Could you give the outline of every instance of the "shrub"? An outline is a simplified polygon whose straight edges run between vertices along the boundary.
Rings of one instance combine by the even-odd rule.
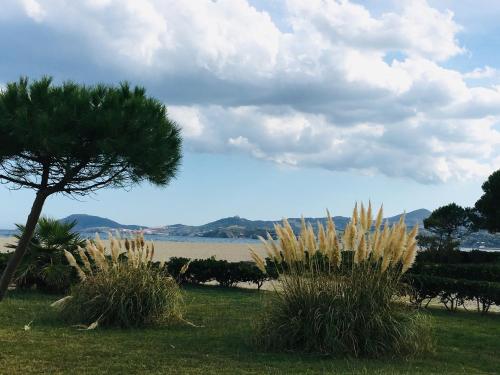
[[[423,275],[416,276],[408,273],[404,278],[408,286],[405,290],[406,294],[410,297],[410,303],[417,307],[427,307],[430,302],[435,298],[439,296],[443,286],[441,278],[430,277]]]
[[[431,263],[466,264],[475,263],[475,264],[494,263],[500,263],[500,252],[478,250],[466,251],[454,250],[448,251],[427,250],[418,252],[416,264]]]
[[[215,280],[216,274],[216,268],[221,268],[218,266],[218,262],[214,257],[204,259],[196,259],[190,262],[188,269],[186,273],[186,278],[192,283],[198,284],[207,282]]]
[[[421,274],[458,279],[462,279],[480,281],[500,282],[500,264],[483,264],[468,263],[464,264],[417,264],[417,266],[411,269],[412,274]]]
[[[459,279],[428,274],[416,274],[410,273],[404,276],[410,287],[410,300],[417,306],[427,306],[431,300],[437,298],[444,306],[448,311],[456,311],[459,306],[464,306],[465,301],[475,301],[477,310],[482,313],[487,313],[493,304],[500,305],[500,282],[495,282],[480,280],[475,280]]]
[[[241,281],[241,276],[239,272],[239,264],[232,262],[231,263],[225,260],[219,260],[214,262],[213,269],[213,274],[215,279],[219,284],[220,286],[227,287],[231,287]]]
[[[206,259],[196,259],[191,261],[187,258],[173,257],[167,263],[168,272],[180,283],[186,283],[199,284],[215,280],[222,286],[230,287],[240,282],[250,282],[255,284],[259,290],[264,282],[269,279],[269,276],[261,271],[253,262],[244,261],[238,262],[229,262],[225,260],[217,260],[213,257]],[[182,268],[186,266],[188,264],[190,265],[185,273],[181,273]]]
[[[410,273],[405,275],[405,279],[410,287],[407,292],[413,305],[427,307],[431,300],[435,299],[444,305],[447,310],[456,311],[460,306],[467,308],[465,302],[470,301],[475,302],[477,310],[482,313],[487,313],[492,304],[500,305],[500,262],[500,253],[476,250],[468,252],[462,251],[439,252],[435,251],[422,251],[417,256],[417,260]]]
[[[80,267],[72,254],[66,251],[66,256],[81,278],[81,282],[72,288],[70,296],[64,298],[56,303],[63,318],[72,322],[90,325],[133,327],[156,323],[167,323],[181,318],[182,297],[178,286],[174,279],[165,272],[163,263],[156,268],[151,261],[154,254],[154,246],[145,244],[143,236],[138,236],[131,241],[125,240],[122,247],[122,242],[110,237],[111,249],[110,254],[106,255],[106,250],[103,243],[98,239],[95,243],[87,242],[86,250],[79,248],[79,256],[84,266]],[[124,246],[126,257],[120,254]]]
[[[238,276],[240,282],[247,282],[255,284],[259,291],[262,286],[264,282],[270,279],[268,275],[260,270],[253,262],[247,262],[244,261],[237,263]]]
[[[372,356],[414,354],[429,350],[432,346],[429,321],[422,313],[396,302],[401,286],[401,275],[410,268],[415,258],[417,227],[408,234],[403,220],[391,227],[387,223],[381,231],[382,209],[378,213],[374,231],[370,232],[372,224],[371,205],[366,211],[362,205],[360,215],[356,207],[351,221],[347,226],[341,239],[337,235],[333,221],[329,213],[327,228],[318,223],[318,231],[316,236],[311,225],[306,226],[303,219],[300,235],[296,236],[287,220],[275,227],[279,240],[277,244],[270,236],[263,241],[279,275],[278,282],[274,295],[257,326],[257,342],[265,348],[273,350],[298,350],[331,354],[346,354],[356,356]],[[252,251],[253,259],[262,271],[266,272],[266,265],[263,259]]]
[[[61,222],[55,219],[42,217],[39,220],[35,229],[34,235],[30,242],[26,253],[22,261],[17,270],[15,278],[16,286],[20,288],[30,288],[35,287],[39,290],[47,292],[58,293],[63,293],[68,291],[70,286],[79,280],[75,271],[68,263],[64,255],[64,249],[76,255],[77,247],[83,245],[84,241],[80,238],[79,234],[73,231],[76,222]],[[18,232],[15,236],[18,240],[21,236],[25,229],[22,225],[17,225]],[[15,249],[16,245],[8,245],[8,247]]]
[[[182,268],[186,265],[190,263],[190,259],[181,257],[173,257],[168,260],[165,265],[166,267],[165,271],[178,281],[179,284],[189,282],[188,277],[192,270],[191,264],[188,272],[181,273]]]

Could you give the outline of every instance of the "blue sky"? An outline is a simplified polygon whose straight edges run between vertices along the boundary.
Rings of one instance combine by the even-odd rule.
[[[35,78],[43,74],[53,75],[57,82],[69,79],[84,83],[128,81],[145,86],[149,93],[164,101],[171,115],[183,128],[185,156],[180,173],[170,186],[161,189],[141,184],[129,191],[105,190],[79,201],[57,196],[49,199],[43,213],[59,218],[74,213],[88,213],[108,217],[124,223],[159,225],[178,223],[201,224],[221,217],[237,215],[253,219],[276,219],[285,216],[322,216],[326,207],[337,215],[348,215],[354,201],[371,199],[376,205],[383,202],[387,215],[424,207],[432,209],[452,201],[470,207],[479,197],[483,180],[500,166],[499,143],[500,93],[499,55],[500,47],[500,6],[488,1],[434,1],[232,0],[186,2],[176,1],[89,0],[78,2],[63,0],[6,0],[0,18],[0,85],[26,75]],[[12,191],[0,186],[1,229],[24,221],[33,199],[31,191]]]

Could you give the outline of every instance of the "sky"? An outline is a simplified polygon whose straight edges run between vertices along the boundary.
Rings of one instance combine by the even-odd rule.
[[[103,190],[94,195],[76,200],[57,195],[48,199],[43,214],[59,218],[75,213],[86,213],[107,217],[123,223],[156,226],[179,223],[196,225],[233,215],[254,219],[278,219],[284,217],[323,216],[326,208],[336,215],[349,215],[355,201],[372,201],[376,206],[383,203],[387,216],[424,207],[431,210],[451,202],[470,207],[481,195],[481,183],[500,166],[500,3],[483,0],[403,0],[399,1],[339,0],[78,0],[2,0],[0,15],[0,87],[25,75],[33,79],[50,74],[58,84],[69,79],[84,84],[129,82],[142,87],[166,104],[169,116],[182,128],[184,160],[177,178],[165,189],[144,184],[124,190]],[[34,197],[33,191],[11,191],[6,185],[0,186],[0,228],[12,228],[14,223],[24,222]]]

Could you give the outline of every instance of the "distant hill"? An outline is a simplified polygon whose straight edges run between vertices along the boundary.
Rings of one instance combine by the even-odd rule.
[[[181,224],[177,224],[154,228],[138,225],[125,225],[107,218],[83,214],[74,214],[59,220],[66,222],[76,221],[76,230],[83,233],[105,232],[111,230],[143,230],[147,233],[169,236],[226,238],[257,238],[257,236],[265,236],[267,232],[274,234],[274,224],[282,221],[250,220],[236,216],[224,218],[198,226],[193,226]],[[494,235],[481,231],[472,234],[462,239],[462,246],[473,248],[500,248],[500,234]],[[405,222],[409,228],[417,224],[423,228],[423,220],[432,213],[426,209],[419,209],[405,214]],[[344,229],[350,218],[341,216],[334,216],[335,226],[340,230]],[[299,232],[301,225],[301,218],[289,218],[288,220],[294,231]],[[304,219],[316,228],[318,222],[326,224],[326,217],[313,218],[309,217]],[[392,224],[399,221],[402,214],[384,218]],[[0,231],[0,235],[11,235],[11,231]]]
[[[118,229],[139,230],[147,227],[136,225],[125,225],[106,218],[102,218],[102,217],[83,214],[74,214],[59,220],[65,222],[69,222],[76,221],[75,231],[89,231],[101,229],[103,228],[108,229]]]
[[[281,221],[248,220],[237,216],[220,219],[200,226],[189,226],[178,224],[167,226],[160,229],[161,233],[174,236],[192,236],[215,237],[229,238],[233,237],[248,238],[254,238],[267,232],[273,233],[274,229],[274,224]],[[420,209],[406,213],[405,222],[408,226],[423,225],[423,220],[429,216],[431,212],[425,209]],[[336,215],[333,219],[337,228],[342,231],[351,218]],[[311,223],[315,229],[318,222],[325,224],[327,219],[324,217],[312,218],[314,217],[305,217],[306,223]],[[293,229],[298,232],[301,226],[301,218],[287,218]],[[402,214],[387,218],[390,223],[398,222]]]
[[[416,224],[423,226],[423,220],[429,217],[431,213],[432,212],[426,209],[419,209],[410,212],[405,215],[405,222],[407,226],[412,226],[412,227]],[[387,219],[391,224],[400,220],[401,215],[402,214],[391,217],[387,218]]]
[[[170,225],[158,228],[148,228],[144,226],[136,225],[125,225],[109,219],[95,216],[80,214],[75,214],[60,220],[63,221],[76,221],[76,230],[81,232],[104,231],[111,229],[138,230],[144,229],[149,233],[174,236],[190,236],[205,237],[228,238],[255,238],[258,236],[262,236],[269,232],[273,235],[274,229],[274,224],[281,221],[250,220],[237,216],[224,218],[199,226],[192,226],[180,224]],[[423,220],[430,215],[430,211],[423,209],[419,209],[406,214],[405,221],[408,226],[413,226],[416,224],[422,226]],[[341,216],[334,216],[334,220],[336,227],[340,230],[344,229],[350,218]],[[326,217],[307,217],[305,219],[306,223],[311,223],[315,229],[318,222],[326,224]],[[301,226],[301,218],[289,218],[288,220],[293,229],[298,232]],[[397,215],[386,219],[391,223],[396,222],[400,220],[401,215]]]

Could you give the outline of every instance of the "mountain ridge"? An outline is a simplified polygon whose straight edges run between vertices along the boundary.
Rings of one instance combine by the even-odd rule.
[[[77,231],[100,228],[117,229],[140,230],[148,227],[145,226],[135,225],[124,225],[110,219],[98,216],[85,214],[73,214],[66,217],[59,220],[59,221],[64,222],[71,222],[75,220],[76,224],[74,229]]]
[[[168,225],[161,227],[154,228],[140,225],[129,225],[121,224],[110,219],[92,215],[84,214],[73,214],[59,220],[65,222],[72,221],[76,222],[75,231],[85,232],[113,230],[144,230],[148,233],[176,236],[221,237],[225,238],[232,237],[244,237],[254,238],[260,235],[264,235],[268,231],[273,232],[274,224],[282,221],[280,220],[250,220],[236,216],[223,218],[198,226],[179,224]],[[430,215],[430,211],[426,209],[419,209],[406,213],[405,221],[408,226],[413,226],[417,224],[422,227],[423,220]],[[333,219],[338,229],[342,230],[351,218],[342,216],[334,216]],[[304,217],[305,221],[316,227],[318,221],[325,224],[327,217]],[[299,230],[301,223],[301,218],[289,218],[288,221],[295,230]],[[392,223],[399,221],[402,213],[385,219]]]

